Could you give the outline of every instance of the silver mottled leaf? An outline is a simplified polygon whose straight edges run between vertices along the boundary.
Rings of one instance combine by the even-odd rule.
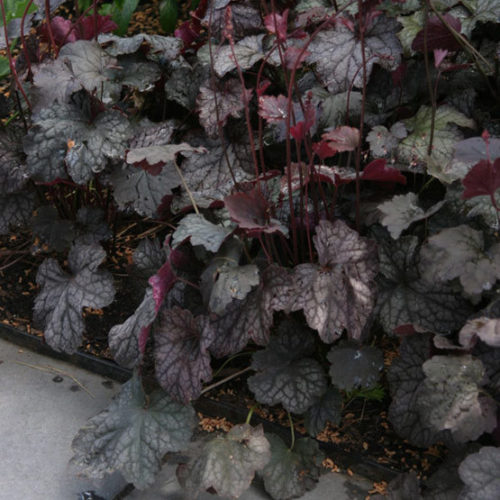
[[[68,260],[72,275],[63,271],[56,260],[52,258],[44,259],[38,270],[36,280],[41,289],[35,300],[34,313],[35,320],[44,323],[44,335],[47,342],[54,350],[73,353],[81,342],[84,325],[82,314],[82,307],[102,308],[113,302],[115,291],[113,285],[113,278],[109,271],[97,269],[107,253],[98,245],[74,245],[69,252]]]
[[[247,380],[248,386],[260,403],[271,405],[282,404],[287,411],[297,413],[304,413],[326,390],[326,378],[322,367],[316,360],[304,356],[311,332],[297,328],[284,329],[277,335],[272,337],[267,347],[262,351],[257,352],[253,355],[252,368],[258,372]]]
[[[388,228],[393,239],[398,239],[402,232],[410,226],[414,222],[425,219],[439,210],[445,202],[439,202],[434,205],[425,211],[418,205],[418,195],[412,192],[402,195],[395,195],[389,200],[377,206],[382,215],[381,220],[381,224]]]
[[[192,407],[173,402],[163,391],[156,391],[146,397],[138,377],[134,376],[131,380],[124,384],[119,394],[106,409],[89,420],[72,441],[73,455],[72,462],[82,467],[83,474],[93,478],[100,478],[117,470],[121,472],[127,482],[131,482],[139,489],[144,489],[153,483],[156,473],[160,470],[162,457],[168,452],[181,451],[188,446],[196,421],[195,413]]]
[[[172,245],[175,247],[187,238],[190,238],[191,245],[201,245],[207,250],[211,252],[217,252],[224,241],[231,232],[231,229],[217,224],[213,224],[200,214],[187,214],[179,223],[173,234]]]
[[[189,310],[175,307],[164,311],[161,315],[159,324],[154,330],[155,347],[154,351],[157,380],[166,392],[175,400],[186,403],[199,397],[202,386],[201,381],[208,382],[212,377],[208,348],[213,340],[215,333],[209,322],[208,317],[202,316],[194,317]]]
[[[293,311],[302,309],[310,327],[316,329],[324,342],[330,343],[337,339],[346,328],[350,338],[359,340],[373,309],[375,294],[373,280],[378,270],[378,265],[375,247],[372,241],[362,237],[339,219],[332,223],[323,219],[318,226],[313,241],[318,252],[319,264],[301,264],[295,267],[294,272],[295,287],[296,291],[288,309]]]
[[[147,328],[154,320],[156,316],[155,303],[153,298],[152,289],[148,287],[141,303],[132,315],[128,317],[124,323],[113,326],[110,330],[108,336],[108,342],[110,350],[114,360],[122,366],[129,368],[135,367],[140,360],[139,337],[144,328]]]
[[[416,408],[422,420],[430,425],[437,431],[450,430],[455,440],[459,442],[464,442],[477,439],[484,432],[491,432],[497,425],[495,402],[490,398],[480,394],[480,385],[485,373],[484,367],[481,361],[469,355],[461,356],[434,356],[423,364],[423,370],[426,377],[417,392],[416,399]]]
[[[248,172],[251,164],[251,155],[248,149],[240,145],[228,144],[226,149],[229,167],[223,147],[218,145],[209,149],[206,153],[189,152],[185,154],[186,158],[180,166],[185,181],[198,207],[207,208],[213,201],[222,201],[234,189],[234,181],[230,171],[234,174],[235,181],[239,183],[253,179],[254,174]],[[173,210],[177,211],[191,205],[189,197],[183,192],[180,199],[174,198]]]
[[[478,500],[500,498],[500,448],[496,448],[491,446],[484,446],[477,452],[466,457],[459,467],[459,475],[465,485],[459,497],[460,500]]]
[[[352,85],[358,88],[362,87],[363,79],[361,42],[356,34],[341,23],[337,23],[335,28],[320,31],[318,35],[314,38],[308,48],[311,53],[307,60],[312,63],[316,63],[316,69],[329,91],[337,93],[350,89]],[[366,72],[368,78],[375,63],[382,65],[387,69],[395,69],[399,65],[402,47],[395,33],[397,22],[380,14],[366,31],[365,37]]]
[[[196,498],[198,492],[213,488],[222,497],[237,498],[249,487],[256,471],[260,471],[268,462],[270,458],[270,445],[264,434],[262,426],[254,428],[247,424],[235,425],[226,435],[213,438],[205,444],[200,454],[193,463],[188,465],[188,475],[186,479],[186,487],[191,498]]]

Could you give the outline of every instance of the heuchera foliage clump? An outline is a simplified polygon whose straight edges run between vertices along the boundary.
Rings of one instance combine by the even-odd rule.
[[[109,407],[91,419],[73,440],[74,459],[88,476],[99,477],[117,470],[139,489],[151,485],[167,452],[185,451],[178,477],[192,499],[208,488],[233,499],[245,491],[257,473],[273,499],[300,497],[318,481],[323,456],[313,438],[329,423],[339,423],[344,392],[375,387],[384,371],[390,388],[389,420],[401,437],[422,448],[441,442],[460,450],[447,489],[466,499],[500,498],[500,449],[498,445],[498,405],[500,401],[499,215],[500,159],[500,2],[488,1],[278,1],[203,0],[173,38],[147,33],[122,38],[109,32],[114,27],[93,12],[98,34],[63,36],[43,20],[37,34],[21,35],[21,55],[10,63],[21,116],[0,130],[0,235],[25,227],[31,228],[40,262],[33,318],[54,350],[71,353],[79,348],[85,328],[83,308],[106,309],[116,298],[116,282],[106,263],[114,254],[116,229],[125,220],[154,221],[157,237],[138,240],[132,258],[137,308],[108,332],[109,348],[116,362],[135,371]],[[245,381],[258,404],[276,405],[303,420],[310,436],[287,442],[247,422],[195,448],[188,446],[197,420],[191,403],[220,380],[215,366],[231,362],[243,349],[252,356],[240,373],[253,372]],[[438,496],[443,484],[432,478],[425,484],[409,473],[390,486],[391,495],[411,491],[411,499]],[[378,336],[402,336],[399,355],[387,368],[381,350],[372,343],[374,331]],[[155,364],[156,388],[148,395],[142,386],[141,369],[147,361]]]

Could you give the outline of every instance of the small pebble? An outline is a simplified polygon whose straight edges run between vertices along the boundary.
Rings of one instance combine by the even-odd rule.
[[[58,383],[62,382],[63,381],[63,377],[59,376],[61,375],[56,375],[52,380],[53,382]]]
[[[70,386],[70,391],[75,392],[79,391],[80,389],[80,387],[78,385],[74,384]]]

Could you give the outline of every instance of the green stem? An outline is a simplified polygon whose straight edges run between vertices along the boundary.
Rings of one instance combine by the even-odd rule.
[[[255,409],[258,407],[258,404],[256,404],[252,406],[249,411],[246,419],[245,424],[250,424],[251,419]]]

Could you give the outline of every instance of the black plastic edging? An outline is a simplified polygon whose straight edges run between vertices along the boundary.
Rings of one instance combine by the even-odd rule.
[[[132,370],[124,368],[111,361],[101,359],[83,352],[77,352],[71,355],[54,351],[39,337],[27,333],[5,324],[0,324],[0,338],[47,356],[67,362],[120,383],[126,382],[132,375]],[[389,481],[401,472],[369,459],[360,453],[348,452],[332,443],[326,443],[318,440],[319,447],[339,466],[344,469],[349,468],[354,472],[374,481]],[[195,410],[209,417],[224,417],[231,422],[245,422],[248,413],[248,409],[224,402],[214,400],[207,397],[201,397],[193,403]],[[290,429],[279,424],[265,420],[254,413],[252,417],[252,423],[262,424],[266,432],[275,433],[288,443],[290,439]]]

